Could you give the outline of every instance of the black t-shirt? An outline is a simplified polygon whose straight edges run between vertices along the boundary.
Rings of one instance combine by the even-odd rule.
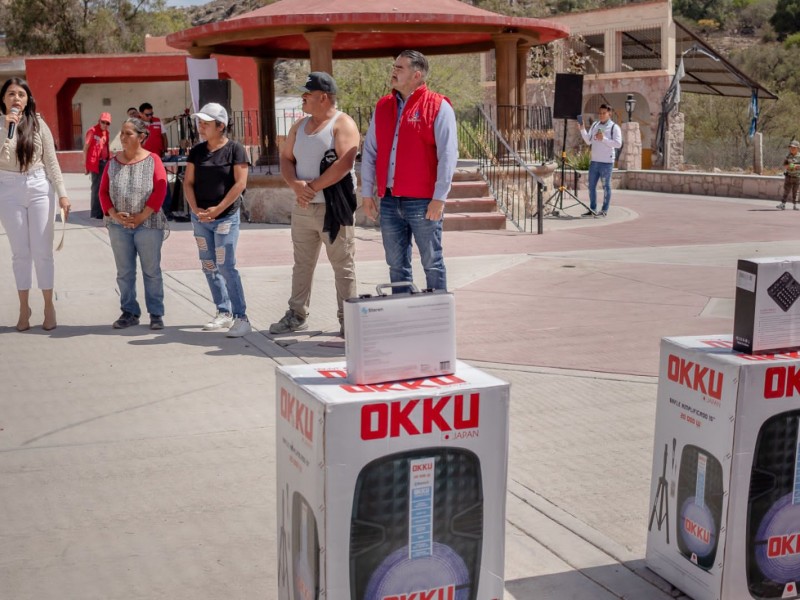
[[[245,149],[241,143],[230,140],[224,146],[214,151],[210,151],[206,142],[202,142],[196,145],[190,150],[187,161],[193,164],[195,177],[194,190],[197,206],[204,209],[218,204],[233,186],[235,182],[234,173],[234,165],[250,164]],[[218,218],[229,216],[239,209],[241,202],[240,197],[227,209]]]

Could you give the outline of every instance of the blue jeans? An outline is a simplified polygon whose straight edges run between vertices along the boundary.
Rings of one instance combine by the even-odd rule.
[[[134,229],[126,228],[115,222],[109,222],[108,227],[109,238],[117,268],[117,283],[120,294],[121,310],[137,316],[142,314],[136,296],[136,259],[138,255],[142,270],[145,294],[145,302],[148,313],[153,316],[164,316],[164,294],[162,273],[160,263],[164,234],[163,230],[140,226]]]
[[[613,163],[605,163],[592,161],[589,166],[588,181],[590,208],[593,212],[596,211],[596,188],[598,180],[602,178],[603,182],[604,201],[602,207],[602,212],[607,212],[609,208],[611,196],[611,180],[613,167]]]
[[[443,220],[433,221],[425,218],[430,199],[418,199],[384,196],[380,203],[380,223],[386,259],[390,269],[390,279],[392,283],[413,281],[411,260],[412,254],[412,235],[418,249],[425,274],[427,288],[446,290],[446,271],[443,258],[442,243],[442,230]],[[407,291],[403,288],[395,288],[396,292]]]
[[[239,236],[240,212],[238,209],[235,213],[211,222],[200,222],[193,213],[191,218],[202,268],[208,282],[214,304],[219,312],[232,314],[234,318],[246,316],[246,305],[240,276],[236,266],[236,246]]]

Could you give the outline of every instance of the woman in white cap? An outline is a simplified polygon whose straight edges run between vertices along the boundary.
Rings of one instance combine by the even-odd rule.
[[[188,155],[184,183],[185,198],[191,209],[191,217],[202,269],[207,279],[216,310],[216,316],[202,328],[207,331],[227,329],[227,337],[242,337],[252,330],[246,314],[246,304],[240,276],[236,266],[236,248],[239,234],[241,198],[246,188],[249,162],[243,145],[227,138],[228,116],[226,109],[216,102],[203,105],[200,111],[192,115],[198,122],[199,134],[204,141],[194,146]]]
[[[43,119],[37,114],[34,99],[26,81],[16,77],[7,80],[0,90],[0,109],[2,113],[0,135],[3,142],[0,152],[0,221],[11,246],[13,271],[19,298],[19,318],[15,328],[20,332],[30,328],[29,292],[32,285],[32,271],[35,270],[38,287],[42,290],[44,305],[43,329],[52,331],[56,326],[56,315],[53,299],[54,275],[53,242],[55,205],[53,201],[52,190],[56,192],[61,210],[68,216],[71,207],[57,158],[52,134]]]

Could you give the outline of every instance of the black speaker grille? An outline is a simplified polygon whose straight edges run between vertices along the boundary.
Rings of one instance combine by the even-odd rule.
[[[767,542],[758,538],[759,529],[772,508],[794,490],[796,462],[797,458],[798,422],[800,418],[800,410],[794,410],[771,417],[762,426],[757,437],[750,482],[747,527],[747,542],[746,563],[748,586],[752,597],[759,599],[782,598],[786,583],[773,581],[761,570],[755,555]]]
[[[463,449],[430,448],[387,456],[370,463],[362,469],[356,483],[351,525],[350,560],[351,600],[363,599],[371,575],[391,553],[406,545],[409,537],[409,462],[423,458],[435,458],[433,522],[433,542],[446,545],[458,554],[467,566],[472,582],[470,600],[476,600],[483,532],[483,500],[480,464],[476,454]]]
[[[688,498],[694,497],[698,467],[698,457],[702,454],[707,457],[704,502],[711,514],[714,526],[714,542],[710,553],[704,556],[698,556],[696,565],[708,571],[713,565],[716,557],[721,523],[722,507],[724,498],[723,485],[722,466],[718,460],[706,451],[693,445],[686,445],[682,451],[678,484],[677,508],[679,512]],[[682,529],[684,525],[683,515],[679,513],[676,522],[676,538],[680,552],[689,560],[692,556],[692,551],[687,545],[682,534]]]

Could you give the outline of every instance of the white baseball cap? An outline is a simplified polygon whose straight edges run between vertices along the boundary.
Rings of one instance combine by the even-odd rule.
[[[208,122],[215,121],[222,123],[227,126],[228,124],[228,114],[225,108],[221,105],[217,103],[208,103],[201,108],[198,112],[193,114],[192,116]]]

